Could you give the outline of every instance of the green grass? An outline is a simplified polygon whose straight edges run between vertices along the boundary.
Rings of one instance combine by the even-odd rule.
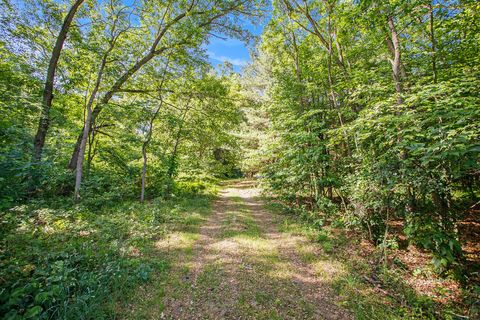
[[[222,237],[225,238],[235,238],[239,237],[246,238],[257,238],[261,236],[261,231],[255,220],[251,215],[251,212],[240,197],[232,198],[233,202],[237,204],[235,208],[227,213],[228,216],[225,222]]]
[[[132,301],[146,283],[157,283],[157,288],[149,292],[154,300],[162,295],[162,278],[168,273],[172,255],[160,255],[156,243],[173,232],[181,232],[186,244],[185,252],[191,251],[191,244],[195,241],[196,231],[210,211],[211,196],[207,194],[190,195],[167,200],[159,199],[143,204],[133,201],[91,205],[90,201],[74,205],[70,199],[57,199],[53,202],[33,202],[1,212],[0,273],[0,312],[8,319],[36,318],[93,319],[106,319],[127,308],[124,301]]]

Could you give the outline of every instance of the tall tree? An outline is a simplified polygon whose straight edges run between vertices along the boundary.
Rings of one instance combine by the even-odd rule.
[[[392,73],[396,91],[397,95],[397,104],[403,104],[403,100],[402,93],[403,95],[402,85],[401,64],[402,66],[401,57],[401,52],[400,41],[398,33],[395,24],[393,15],[391,13],[387,13],[387,19],[388,27],[391,33],[391,37],[393,46],[393,57],[390,61],[392,68]]]
[[[82,156],[77,158],[75,178],[75,183],[74,196],[76,200],[80,200],[80,191],[82,179],[84,158],[86,147],[92,124],[93,113],[92,108],[103,80],[105,70],[107,66],[109,57],[115,46],[120,36],[129,30],[130,26],[129,24],[123,28],[118,26],[122,13],[125,7],[121,7],[118,11],[114,11],[109,19],[113,20],[111,27],[109,29],[108,47],[102,55],[98,69],[95,82],[85,107],[86,115],[84,123],[84,127],[82,133],[82,137],[80,141],[79,152]]]
[[[257,5],[248,0],[233,0],[220,3],[222,4],[191,0],[192,1],[183,6],[173,5],[171,1],[163,10],[163,17],[159,20],[159,24],[154,35],[150,46],[144,55],[140,58],[120,76],[106,92],[92,111],[92,122],[94,122],[102,110],[109,102],[112,97],[122,89],[123,85],[154,58],[173,50],[178,50],[184,46],[199,46],[206,38],[212,29],[218,29],[224,32],[234,34],[241,36],[243,31],[238,29],[233,22],[227,16],[232,15],[237,16],[241,15],[246,16],[254,14]],[[78,138],[69,165],[69,169],[75,169],[79,157],[83,156],[80,152],[81,137],[83,136],[83,131]]]
[[[64,20],[55,42],[55,44],[51,54],[46,76],[45,85],[43,91],[42,108],[37,130],[33,144],[33,150],[32,161],[35,163],[39,162],[41,159],[46,137],[50,123],[50,110],[52,105],[54,81],[58,63],[64,43],[66,39],[73,20],[76,13],[84,1],[85,0],[75,0],[73,4],[70,8]]]
[[[143,161],[141,177],[141,184],[140,201],[144,203],[145,197],[145,191],[147,171],[147,163],[148,159],[147,154],[147,149],[151,141],[154,127],[154,123],[158,115],[164,104],[164,100],[162,96],[165,82],[167,75],[169,65],[170,61],[170,55],[167,61],[165,67],[159,87],[158,94],[160,97],[159,99],[160,101],[156,109],[149,119],[146,129],[146,137],[142,144],[142,153]]]

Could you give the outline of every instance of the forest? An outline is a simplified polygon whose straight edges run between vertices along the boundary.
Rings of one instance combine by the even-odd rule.
[[[0,0],[0,319],[480,319],[480,2],[473,0]],[[238,44],[250,54],[246,61],[212,54],[213,43]]]

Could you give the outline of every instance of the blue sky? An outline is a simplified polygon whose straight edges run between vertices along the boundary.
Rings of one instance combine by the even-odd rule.
[[[214,65],[222,64],[226,61],[230,62],[234,67],[235,71],[238,71],[250,61],[250,56],[246,44],[236,39],[229,38],[225,40],[217,38],[213,38],[207,46],[207,53],[209,57],[210,62]]]
[[[210,62],[215,66],[222,64],[226,61],[230,62],[234,66],[234,70],[237,72],[241,71],[242,67],[250,62],[250,56],[247,44],[246,44],[239,40],[227,37],[226,41],[219,38],[212,37],[209,44],[206,47]],[[248,29],[253,35],[260,35],[263,29],[263,23],[253,24],[246,21],[244,27]]]

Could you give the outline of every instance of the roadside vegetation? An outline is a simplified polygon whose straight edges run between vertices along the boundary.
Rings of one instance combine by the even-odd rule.
[[[402,262],[406,252],[397,248],[388,248],[389,262],[381,265],[383,250],[366,241],[361,233],[336,226],[316,226],[312,224],[311,218],[297,214],[277,200],[265,198],[269,212],[280,216],[280,230],[286,234],[306,236],[310,242],[297,248],[302,260],[310,264],[312,269],[320,276],[326,278],[334,289],[340,300],[339,304],[351,311],[355,319],[458,319],[464,317],[475,319],[478,314],[478,293],[469,286],[462,288],[456,280],[436,274],[434,267],[430,262],[430,255],[424,253],[421,261],[408,266]]]
[[[105,319],[113,317],[122,305],[131,298],[137,287],[165,274],[171,269],[170,257],[159,254],[154,243],[179,229],[195,229],[210,211],[210,202],[216,191],[210,186],[199,192],[191,192],[192,183],[180,185],[184,188],[176,189],[172,199],[157,198],[143,204],[135,200],[113,201],[98,201],[94,203],[76,204],[72,198],[56,198],[50,201],[32,201],[27,204],[16,206],[2,213],[2,250],[1,259],[2,291],[0,297],[0,312],[5,319],[37,318],[42,319]]]
[[[398,318],[404,308],[413,308],[404,317],[425,311],[428,318],[456,317],[436,311],[437,305],[465,305],[459,316],[478,317],[480,253],[479,241],[480,201],[480,157],[479,34],[478,24],[467,22],[479,19],[478,3],[474,1],[341,1],[281,1],[273,2],[272,17],[265,28],[251,67],[246,69],[244,80],[247,88],[264,92],[258,99],[263,108],[248,113],[250,133],[245,136],[251,159],[244,163],[244,171],[259,176],[266,194],[286,206],[293,215],[301,218],[308,227],[326,232],[325,246],[342,251],[333,245],[343,233],[329,233],[331,229],[346,230],[346,247],[358,248],[353,244],[361,238],[372,251],[369,270],[362,281],[382,290],[392,299],[404,287],[422,299],[425,295],[435,302],[418,305],[406,296],[397,298]]]

